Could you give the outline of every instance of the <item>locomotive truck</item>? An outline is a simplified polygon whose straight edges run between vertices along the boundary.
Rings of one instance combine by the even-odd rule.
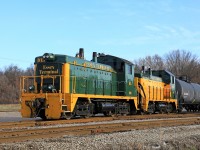
[[[164,70],[158,70],[144,69],[139,73],[134,73],[134,65],[130,61],[114,56],[93,52],[92,60],[90,61],[84,59],[84,49],[80,48],[79,53],[77,53],[75,57],[50,53],[46,53],[43,55],[35,58],[34,69],[34,76],[22,76],[20,79],[20,87],[21,95],[20,99],[21,105],[21,113],[22,117],[32,118],[33,117],[40,117],[43,119],[57,119],[64,118],[69,119],[73,117],[80,116],[86,118],[100,113],[106,116],[115,115],[129,115],[137,113],[173,112],[185,107],[183,97],[180,101],[176,98],[181,98],[181,91],[178,93],[176,89],[176,80],[174,75],[168,71]]]

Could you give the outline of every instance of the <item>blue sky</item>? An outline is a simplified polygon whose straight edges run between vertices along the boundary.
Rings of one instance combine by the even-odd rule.
[[[80,47],[85,48],[85,55],[86,59],[91,60],[93,51],[100,52],[124,58],[131,61],[135,59],[142,58],[148,55],[153,55],[157,54],[163,56],[172,50],[181,49],[187,50],[200,57],[200,0],[109,0],[77,0],[75,1],[63,0],[2,0],[0,2],[0,69],[11,64],[17,65],[24,70],[34,62],[34,58],[48,52],[59,54],[64,54],[74,56]]]

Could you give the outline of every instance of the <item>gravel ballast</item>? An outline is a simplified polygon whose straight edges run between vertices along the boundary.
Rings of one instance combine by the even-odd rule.
[[[79,137],[66,135],[60,138],[48,139],[40,139],[32,141],[17,143],[0,144],[0,149],[4,150],[11,149],[15,150],[19,149],[21,150],[30,149],[39,150],[39,149],[43,150],[66,149],[75,150],[79,149],[84,150],[101,150],[128,150],[139,149],[137,150],[146,149],[150,149],[154,150],[161,149],[190,149],[194,150],[196,149],[200,149],[200,125],[193,125],[189,126],[169,127],[152,129],[138,130],[134,130],[126,132],[114,133],[103,134],[99,134],[84,136]]]

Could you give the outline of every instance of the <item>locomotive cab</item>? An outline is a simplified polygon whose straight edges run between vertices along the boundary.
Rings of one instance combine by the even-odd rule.
[[[124,59],[117,57],[109,55],[99,55],[98,59],[97,57],[99,63],[106,64],[112,67],[116,72],[116,76],[117,88],[116,95],[121,96],[132,96],[136,95],[136,90],[134,84],[134,67],[133,63],[130,62]]]

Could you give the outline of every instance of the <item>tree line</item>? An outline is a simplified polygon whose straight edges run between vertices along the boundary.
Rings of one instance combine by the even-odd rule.
[[[135,60],[134,59],[135,69],[136,72],[140,72],[143,65],[154,70],[167,70],[171,72],[178,78],[182,76],[187,77],[188,81],[190,82],[199,83],[200,85],[200,61],[197,55],[193,54],[191,53],[193,52],[182,50],[176,50],[172,51],[162,57],[156,54],[152,56],[146,56],[146,57]]]
[[[18,66],[14,65],[10,65],[3,70],[5,71],[0,70],[0,104],[12,104],[19,103],[20,89],[20,76],[28,76],[33,75],[33,67],[32,65],[25,70],[19,68]]]
[[[177,77],[183,76],[187,76],[188,78],[191,82],[200,83],[200,63],[199,59],[196,55],[191,53],[190,51],[180,50],[174,50],[162,57],[156,54],[152,56],[148,56],[132,61],[135,65],[135,72],[140,72],[143,65],[154,70],[163,70],[163,69],[167,70],[171,72]],[[4,71],[0,70],[0,104],[2,104],[19,103],[20,91],[20,80],[20,76],[29,76],[33,75],[33,66],[31,66],[24,70],[19,68],[19,67],[14,65],[10,65],[4,69]]]

